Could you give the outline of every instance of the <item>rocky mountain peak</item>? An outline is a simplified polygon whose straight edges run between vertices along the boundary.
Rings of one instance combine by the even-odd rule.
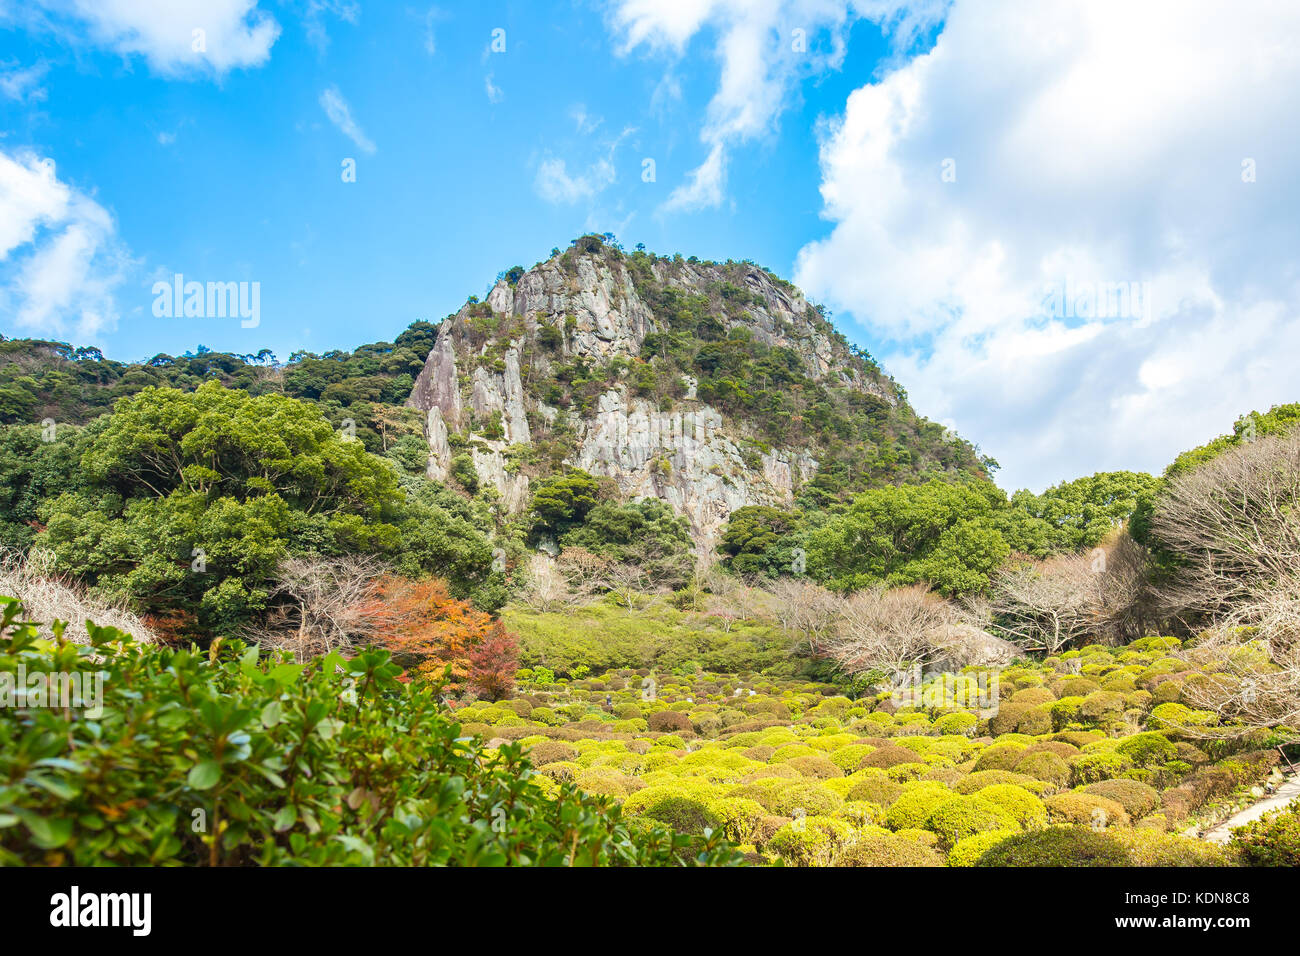
[[[699,544],[709,547],[733,510],[752,503],[790,507],[799,488],[819,474],[821,449],[854,440],[854,436],[829,436],[822,421],[853,413],[893,418],[906,404],[898,387],[865,355],[852,347],[794,285],[749,262],[716,263],[624,251],[590,235],[530,269],[501,275],[483,302],[472,299],[445,320],[407,404],[426,413],[430,477],[446,481],[458,456],[468,456],[480,485],[495,489],[508,512],[526,507],[530,479],[570,465],[610,479],[625,498],[658,497],[688,518]]]

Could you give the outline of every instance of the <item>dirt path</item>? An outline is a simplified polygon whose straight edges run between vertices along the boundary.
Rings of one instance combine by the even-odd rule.
[[[1274,793],[1234,815],[1201,836],[1203,840],[1226,845],[1230,839],[1232,829],[1256,820],[1270,811],[1283,808],[1293,800],[1300,797],[1300,773],[1285,778]]]

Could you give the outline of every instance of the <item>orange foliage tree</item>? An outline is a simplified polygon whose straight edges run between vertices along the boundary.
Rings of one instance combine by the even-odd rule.
[[[468,687],[492,699],[498,699],[511,691],[516,663],[515,642],[498,619],[477,609],[469,602],[452,597],[445,581],[435,578],[412,580],[397,576],[385,576],[378,584],[378,641],[399,657],[415,657],[412,669],[417,679],[440,680],[450,666],[450,690],[460,691]]]

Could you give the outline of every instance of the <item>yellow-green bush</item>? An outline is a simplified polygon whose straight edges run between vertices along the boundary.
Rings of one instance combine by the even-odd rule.
[[[834,865],[841,867],[937,867],[943,865],[943,858],[934,850],[916,841],[890,833],[871,833],[859,837],[835,858]]]
[[[975,771],[996,770],[1012,771],[1028,745],[1014,741],[1006,741],[993,744],[987,747],[979,754],[974,767]]]
[[[853,830],[845,821],[826,816],[814,815],[795,820],[781,827],[765,846],[765,852],[779,856],[786,865],[805,867],[830,865],[839,851],[850,842]]]
[[[1231,861],[1225,848],[1215,844],[1171,833],[1143,828],[1117,830],[1112,834],[1128,851],[1130,862],[1136,866],[1165,867],[1218,867],[1230,865]]]
[[[954,844],[947,856],[947,865],[954,867],[973,867],[983,854],[1009,837],[1016,835],[1020,831],[1012,830],[989,830],[965,837]]]
[[[1003,770],[979,770],[971,773],[960,779],[953,789],[960,794],[972,794],[987,787],[1000,784],[1007,784],[1019,786],[1033,793],[1039,793],[1044,787],[1044,783],[1024,774]]]
[[[1009,784],[996,784],[977,791],[977,796],[996,805],[1011,815],[1020,827],[1028,829],[1044,826],[1048,821],[1048,814],[1043,800],[1021,787]]]
[[[846,797],[847,801],[863,801],[888,807],[903,794],[903,785],[888,779],[883,775],[863,778],[848,791]]]
[[[1137,820],[1159,808],[1161,804],[1160,795],[1153,787],[1135,780],[1115,779],[1087,785],[1083,788],[1083,792],[1113,800],[1119,803],[1133,820]]]
[[[845,772],[829,758],[821,755],[795,756],[785,762],[805,777],[821,780],[843,777]]]
[[[932,809],[925,820],[924,827],[937,834],[942,847],[947,850],[963,838],[984,831],[1001,829],[1016,830],[1020,828],[1013,816],[996,804],[977,795],[969,796],[952,796]]]
[[[710,807],[711,801],[695,792],[672,786],[652,786],[633,793],[623,801],[624,812],[630,815],[645,817],[664,824],[681,833],[702,834],[705,829],[717,829],[722,822]]]
[[[758,835],[763,818],[768,816],[767,810],[755,800],[742,798],[726,797],[710,803],[710,809],[716,817],[727,839],[734,843],[753,843]]]
[[[958,734],[969,735],[974,733],[978,724],[978,719],[974,714],[965,711],[941,716],[934,724],[934,729],[942,734]]]
[[[911,828],[922,828],[932,809],[953,798],[952,792],[940,784],[932,783],[917,787],[901,794],[886,811],[883,821],[885,826],[894,831]]]
[[[1044,803],[1051,823],[1071,824],[1101,828],[1113,826],[1128,826],[1131,822],[1129,816],[1120,803],[1105,797],[1077,791],[1073,791],[1045,797]]]
[[[975,866],[1058,867],[1124,866],[1129,864],[1128,853],[1120,842],[1108,833],[1098,833],[1084,827],[1070,826],[1052,826],[1047,828],[1009,836],[984,852],[976,862]]]
[[[1037,751],[1025,754],[1016,764],[1013,771],[1048,783],[1058,790],[1069,783],[1071,775],[1070,767],[1058,754],[1048,751]]]

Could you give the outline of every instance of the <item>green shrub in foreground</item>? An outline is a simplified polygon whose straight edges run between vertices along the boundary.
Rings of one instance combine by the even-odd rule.
[[[1287,808],[1235,829],[1232,835],[1231,848],[1245,866],[1300,866],[1300,801],[1293,801]]]
[[[615,805],[561,784],[549,800],[531,780],[531,769],[519,745],[503,745],[495,755],[463,737],[430,690],[411,690],[397,680],[400,670],[384,651],[368,650],[349,660],[335,654],[302,665],[265,657],[235,641],[203,653],[137,644],[116,630],[88,625],[91,647],[58,640],[42,640],[15,600],[0,597],[0,672],[103,675],[102,715],[89,717],[83,710],[32,706],[0,708],[0,863],[56,865],[370,865],[672,865],[679,862],[730,863],[739,859],[717,836],[705,841],[626,823]]]

